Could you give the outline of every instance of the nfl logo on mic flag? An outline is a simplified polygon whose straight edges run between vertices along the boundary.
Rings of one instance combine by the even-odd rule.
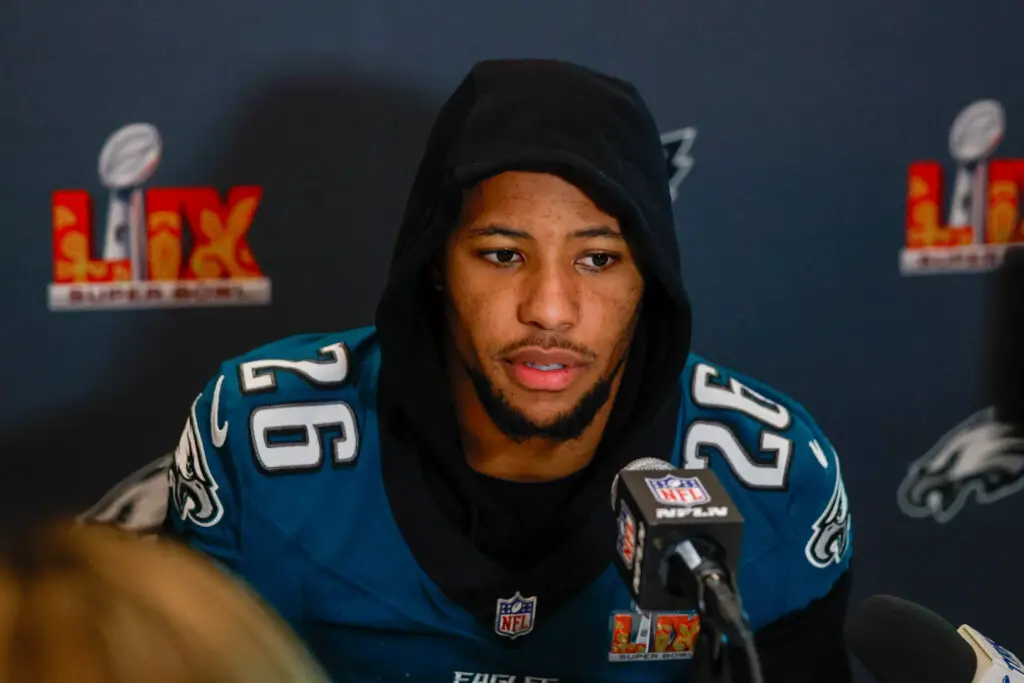
[[[693,477],[683,478],[671,474],[656,479],[646,478],[645,480],[656,500],[660,503],[666,505],[685,506],[706,504],[710,502],[710,497],[707,491],[699,479]]]
[[[537,597],[525,598],[517,591],[512,598],[498,598],[495,626],[496,633],[513,639],[528,634],[533,630]]]

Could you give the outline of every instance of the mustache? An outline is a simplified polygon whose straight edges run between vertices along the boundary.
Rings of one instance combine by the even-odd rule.
[[[547,335],[533,335],[515,342],[500,349],[496,356],[505,357],[523,348],[532,347],[548,350],[559,349],[571,351],[590,361],[596,360],[597,356],[596,352],[589,348],[555,336]]]

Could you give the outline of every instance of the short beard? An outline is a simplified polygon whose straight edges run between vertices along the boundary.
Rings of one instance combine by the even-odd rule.
[[[571,409],[556,417],[554,421],[543,425],[537,424],[512,405],[505,394],[496,388],[482,372],[467,365],[466,369],[481,403],[491,420],[501,433],[518,444],[533,438],[539,438],[554,442],[564,442],[580,438],[584,431],[594,420],[597,414],[610,398],[616,376],[623,365],[628,354],[624,353],[609,375],[598,381]]]

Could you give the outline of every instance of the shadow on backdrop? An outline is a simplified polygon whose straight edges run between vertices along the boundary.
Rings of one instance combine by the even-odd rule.
[[[84,510],[124,475],[176,446],[191,401],[213,375],[221,361],[266,342],[292,334],[350,328],[369,324],[385,280],[391,247],[417,163],[440,101],[425,94],[371,82],[333,67],[305,64],[289,68],[245,101],[211,148],[221,155],[199,153],[196,157],[220,159],[217,168],[195,170],[196,184],[214,185],[224,192],[233,185],[256,184],[265,189],[247,240],[262,270],[273,282],[273,304],[268,307],[117,312],[137,319],[131,336],[115,341],[127,351],[124,366],[111,370],[108,383],[86,403],[53,406],[47,414],[0,435],[5,471],[0,480],[0,519],[12,526],[32,519]]]

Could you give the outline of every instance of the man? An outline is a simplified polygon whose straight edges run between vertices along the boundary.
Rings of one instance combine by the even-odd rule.
[[[284,339],[227,362],[194,402],[171,467],[169,526],[179,535],[247,580],[294,626],[336,679],[359,681],[679,681],[692,675],[693,615],[649,622],[654,635],[638,634],[629,596],[611,563],[617,528],[608,500],[613,475],[634,459],[654,457],[715,470],[747,521],[738,581],[769,682],[850,679],[841,633],[849,587],[849,518],[836,455],[805,409],[775,391],[689,353],[691,316],[681,277],[665,163],[656,126],[632,85],[568,63],[528,60],[477,64],[441,110],[413,186],[374,328]]]

